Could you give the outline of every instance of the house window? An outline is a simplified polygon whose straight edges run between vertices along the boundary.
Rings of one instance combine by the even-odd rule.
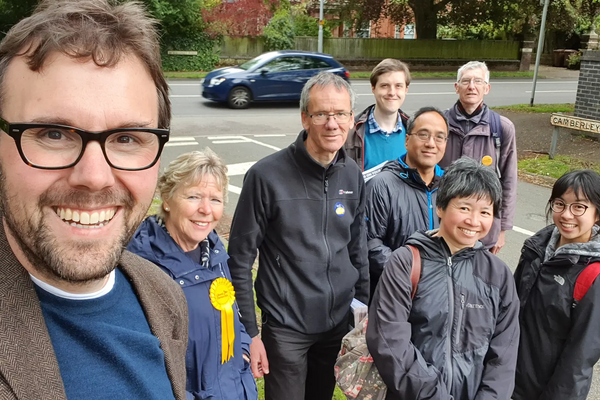
[[[363,22],[359,28],[357,29],[356,36],[358,38],[370,38],[371,25],[371,21],[367,21],[369,22]]]
[[[414,24],[406,24],[404,28],[404,39],[414,39],[415,37],[415,33]]]

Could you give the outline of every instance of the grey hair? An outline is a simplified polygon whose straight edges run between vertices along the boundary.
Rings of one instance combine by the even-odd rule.
[[[502,189],[500,181],[496,173],[491,167],[485,166],[472,159],[467,157],[463,157],[453,162],[443,175],[439,187],[435,206],[445,211],[451,200],[455,198],[465,198],[477,196],[477,199],[485,198],[489,198],[493,205],[493,212],[495,217],[499,217],[499,213],[502,202]]]
[[[158,178],[158,191],[162,201],[167,201],[172,198],[175,192],[183,186],[191,186],[199,183],[207,175],[214,177],[223,194],[225,203],[227,200],[228,178],[227,174],[228,170],[226,166],[218,155],[207,147],[201,151],[194,151],[182,154],[170,163],[162,175]],[[166,216],[161,205],[158,212],[158,216],[164,219]]]
[[[351,104],[351,110],[354,110],[356,99],[356,94],[348,82],[339,76],[330,72],[321,72],[308,80],[302,90],[300,100],[300,106],[301,112],[308,113],[308,106],[310,98],[310,90],[315,86],[323,87],[331,85],[340,90],[344,89],[349,93]]]
[[[449,128],[448,120],[443,112],[437,108],[432,106],[421,107],[411,118],[410,117],[407,123],[407,131],[406,129],[407,134],[411,134],[414,128],[415,123],[418,117],[426,113],[430,112],[434,112],[441,116],[444,119],[446,127],[446,132],[448,132]]]
[[[457,82],[461,81],[462,76],[465,71],[476,69],[481,69],[484,71],[485,75],[485,82],[489,84],[490,78],[490,73],[487,66],[485,62],[475,61],[470,61],[462,66],[458,69],[457,78]]]

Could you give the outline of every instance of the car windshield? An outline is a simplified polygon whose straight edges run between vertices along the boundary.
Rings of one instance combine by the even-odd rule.
[[[249,70],[258,64],[263,62],[263,61],[272,57],[272,54],[266,53],[246,62],[238,67],[244,70]]]

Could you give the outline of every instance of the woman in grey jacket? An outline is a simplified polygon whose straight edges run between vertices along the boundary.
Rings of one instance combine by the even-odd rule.
[[[521,301],[520,320],[521,331],[514,400],[564,400],[586,400],[591,384],[593,367],[600,358],[600,336],[597,331],[600,321],[600,282],[596,278],[598,271],[593,264],[600,262],[600,176],[592,170],[581,170],[568,173],[559,178],[554,185],[548,205],[547,213],[555,222],[525,241],[515,276],[518,294]]]
[[[406,242],[420,251],[422,270],[415,297],[411,300],[411,283],[412,255],[408,248],[402,247],[395,251],[386,265],[369,311],[369,322],[366,336],[369,350],[388,389],[387,399],[452,399],[456,400],[509,399],[512,393],[519,335],[518,318],[518,299],[510,270],[502,261],[483,247],[479,240],[487,234],[500,207],[502,194],[500,183],[493,170],[470,159],[459,159],[450,167],[441,180],[437,200],[437,213],[440,218],[440,230],[417,232]]]

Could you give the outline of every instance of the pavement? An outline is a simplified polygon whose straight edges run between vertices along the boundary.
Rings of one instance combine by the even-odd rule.
[[[541,64],[538,71],[538,75],[543,77],[546,79],[557,79],[574,80],[578,80],[580,71],[578,70],[570,70],[566,68],[562,68],[542,65]],[[534,66],[531,66],[530,71],[534,72]]]

